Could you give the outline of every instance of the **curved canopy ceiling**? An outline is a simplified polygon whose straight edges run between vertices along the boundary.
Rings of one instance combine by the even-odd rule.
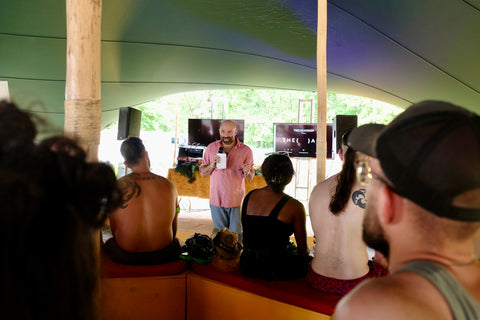
[[[137,105],[162,96],[185,91],[236,88],[267,88],[316,91],[316,32],[317,0],[103,0],[101,62],[103,125],[118,120],[118,107]],[[480,113],[480,64],[478,60],[480,49],[480,3],[476,0],[330,0],[328,4],[327,57],[328,91],[369,97],[403,107],[424,99],[439,99],[453,102]],[[8,81],[11,99],[24,107],[31,106],[32,110],[53,122],[57,127],[62,128],[66,67],[66,35],[65,0],[0,0],[0,80]]]

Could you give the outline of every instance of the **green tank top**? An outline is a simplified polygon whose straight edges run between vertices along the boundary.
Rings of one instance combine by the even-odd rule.
[[[407,271],[416,273],[422,276],[431,282],[444,297],[449,305],[455,320],[463,320],[480,319],[480,306],[471,296],[456,280],[445,268],[436,263],[421,260],[412,262],[399,269],[398,272]]]

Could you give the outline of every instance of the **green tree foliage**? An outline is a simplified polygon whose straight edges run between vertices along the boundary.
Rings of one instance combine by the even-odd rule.
[[[315,124],[317,120],[317,96],[315,92],[284,91],[278,90],[263,90],[243,89],[241,90],[222,90],[200,91],[178,94],[161,98],[138,107],[142,112],[142,130],[171,132],[174,137],[176,118],[178,135],[187,136],[188,118],[216,118],[245,119],[245,142],[252,146],[262,148],[273,148],[273,123],[310,123],[310,117]],[[370,99],[333,93],[327,93],[327,122],[332,122],[335,115],[358,115],[359,124],[374,122],[379,123],[387,123],[403,110],[402,109]]]

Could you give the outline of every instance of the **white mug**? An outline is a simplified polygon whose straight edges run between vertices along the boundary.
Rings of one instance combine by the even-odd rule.
[[[217,169],[226,169],[227,165],[227,161],[226,156],[228,156],[224,153],[220,153],[216,154],[220,157],[220,162],[217,163],[216,166]]]

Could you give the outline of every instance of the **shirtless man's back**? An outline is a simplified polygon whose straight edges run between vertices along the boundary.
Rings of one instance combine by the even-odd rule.
[[[113,238],[106,241],[104,248],[109,255],[115,262],[127,264],[156,264],[163,263],[177,259],[181,249],[179,242],[176,238],[178,205],[176,185],[165,178],[150,172],[150,161],[142,141],[138,138],[130,137],[122,143],[121,152],[125,160],[125,165],[133,172],[119,179],[119,186],[122,192],[122,205],[110,217],[110,222]]]
[[[356,163],[367,158],[364,154],[359,153],[345,144],[348,132],[342,137],[343,145],[338,154],[344,163],[341,172],[318,184],[312,191],[309,204],[309,214],[316,241],[314,256],[307,275],[307,279],[311,286],[319,290],[339,294],[345,294],[366,278],[382,276],[388,274],[385,268],[375,263],[369,263],[366,244],[362,241],[362,225],[366,204],[365,189],[356,178]]]
[[[367,274],[369,270],[368,265],[367,247],[362,240],[362,224],[365,204],[365,189],[357,183],[354,184],[350,193],[348,202],[343,211],[335,216],[329,209],[330,200],[334,193],[337,183],[338,174],[329,178],[316,186],[313,190],[310,199],[309,208],[309,213],[315,237],[315,251],[311,266],[315,272],[324,276],[337,279],[353,279],[358,278]]]
[[[156,251],[167,247],[173,240],[176,234],[177,218],[176,210],[177,204],[177,192],[174,184],[165,178],[147,171],[148,172],[133,172],[119,179],[119,185],[123,194],[123,202],[120,208],[110,216],[110,221],[112,232],[119,246],[124,250],[130,252],[141,252]]]

